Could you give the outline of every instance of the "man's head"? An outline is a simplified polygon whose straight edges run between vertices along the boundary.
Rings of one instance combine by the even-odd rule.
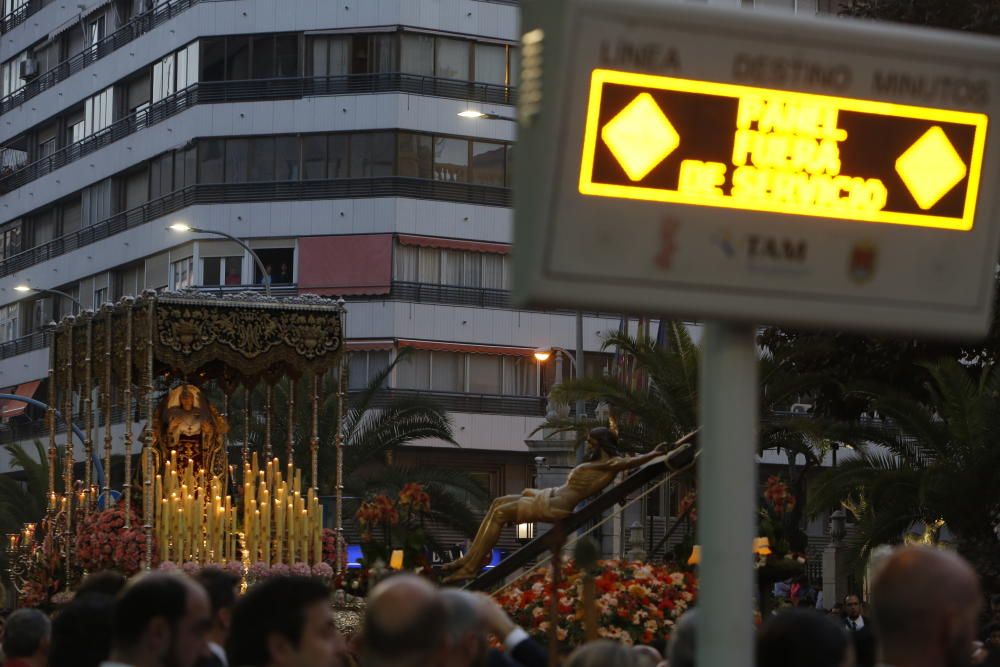
[[[127,578],[119,572],[109,570],[105,570],[88,574],[81,582],[75,593],[74,599],[79,599],[85,596],[93,594],[100,595],[105,595],[113,597],[118,595],[125,586],[127,582]]]
[[[988,625],[986,629],[986,637],[991,647],[1000,648],[1000,623],[994,622]]]
[[[41,665],[45,664],[51,636],[51,624],[49,618],[43,613],[35,609],[19,609],[11,614],[7,619],[3,641],[3,651],[7,659],[15,658],[34,662]]]
[[[982,600],[978,580],[974,571],[960,556],[951,552],[924,547],[906,547],[895,550],[880,566],[873,580],[871,596],[873,618],[882,648],[884,662],[892,664],[906,664],[911,656],[919,656],[928,664],[956,667],[968,664]]]
[[[212,622],[209,639],[220,645],[224,645],[228,636],[230,627],[232,610],[237,601],[240,578],[219,568],[204,568],[198,574],[196,579],[207,592],[210,603]]]
[[[698,609],[691,609],[682,615],[670,638],[667,649],[667,657],[670,667],[694,667],[695,663],[697,627],[698,623]]]
[[[862,608],[860,596],[854,594],[850,594],[845,597],[844,604],[844,608],[847,618],[854,620],[858,619],[862,614]]]
[[[440,592],[440,599],[445,611],[444,623],[446,628],[447,656],[442,664],[446,667],[484,667],[487,663],[487,654],[488,642],[486,629],[480,614],[478,598],[472,593],[457,589],[446,589]]]
[[[327,586],[313,579],[298,577],[279,577],[256,585],[234,606],[227,648],[230,664],[242,667],[338,667],[343,664],[346,647],[343,639],[336,627]]]
[[[789,609],[770,616],[762,625],[757,637],[757,664],[764,666],[808,665],[812,667],[844,667],[855,663],[850,639],[842,623],[811,610],[801,609]]]
[[[602,453],[607,456],[612,457],[620,455],[618,436],[608,428],[604,427],[600,427],[591,429],[586,440],[587,444],[587,458],[591,460],[601,459]]]
[[[382,581],[372,589],[369,595],[362,633],[362,664],[366,667],[418,667],[440,663],[442,651],[445,645],[443,605],[434,586],[424,579],[413,575],[401,574]]]
[[[154,665],[165,667],[191,667],[206,653],[206,635],[211,623],[209,599],[202,587],[186,576],[162,573],[149,573],[134,577],[120,593],[115,610],[114,642],[112,655],[118,660],[135,664]]]

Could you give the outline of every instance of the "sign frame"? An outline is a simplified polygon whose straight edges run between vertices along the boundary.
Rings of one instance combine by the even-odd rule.
[[[1000,228],[992,222],[1000,215],[1000,200],[987,186],[1000,180],[996,133],[1000,127],[1000,45],[980,36],[835,18],[803,18],[775,12],[729,10],[697,5],[634,0],[611,7],[598,0],[526,0],[522,9],[525,32],[515,187],[514,301],[524,307],[568,307],[702,319],[964,338],[985,334],[992,317],[993,271],[1000,241]],[[860,224],[850,215],[813,216],[589,196],[579,192],[590,82],[583,83],[606,44],[594,41],[593,25],[607,21],[616,24],[608,30],[611,55],[633,63],[600,68],[727,86],[851,100],[869,106],[957,115],[984,114],[992,121],[978,150],[983,154],[980,177],[974,229],[967,232],[886,224]],[[884,61],[887,69],[930,78],[950,71],[954,81],[986,81],[988,100],[943,100],[916,103],[899,92],[862,92],[865,68]],[[781,266],[748,265],[728,276],[729,284],[698,281],[699,261],[710,278],[732,269],[715,255],[701,263],[732,234],[739,254],[775,243],[780,255],[784,243],[796,243],[800,233],[809,250],[806,270],[783,277]],[[822,63],[854,73],[851,83],[836,92],[800,82],[737,80],[734,57],[741,49],[767,79],[767,53],[787,62]],[[625,56],[616,36],[643,32],[650,35],[715,34],[738,45],[727,47],[715,41],[710,53],[689,53],[682,39],[646,39]],[[907,262],[932,266],[941,276],[925,275],[930,287],[908,277],[885,281]],[[672,271],[648,268],[661,253]],[[917,238],[911,260],[899,248]],[[823,281],[835,272],[839,282],[828,287]]]

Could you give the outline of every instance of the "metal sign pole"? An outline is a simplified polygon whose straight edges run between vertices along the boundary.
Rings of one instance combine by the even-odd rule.
[[[755,516],[757,475],[756,452],[758,420],[758,361],[754,326],[709,321],[705,325],[700,378],[702,450],[698,465],[699,539],[701,554],[699,585],[697,651],[698,665],[753,665],[754,645],[752,616],[754,573],[752,565],[752,543],[756,528]]]

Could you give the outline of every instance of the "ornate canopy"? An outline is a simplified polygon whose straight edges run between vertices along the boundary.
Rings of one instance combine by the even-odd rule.
[[[110,351],[115,376],[120,382],[130,365],[133,371],[132,383],[137,384],[135,370],[147,367],[150,344],[152,349],[155,373],[199,380],[215,379],[225,386],[252,386],[262,379],[273,381],[285,375],[295,378],[324,372],[337,364],[343,349],[343,304],[318,296],[267,297],[251,292],[220,296],[190,290],[179,292],[145,292],[139,298],[125,297],[116,304],[105,304],[99,312],[65,318],[59,326],[56,337],[57,365],[63,368],[68,360],[78,369],[86,366],[89,346],[91,362],[100,363]],[[129,365],[124,361],[130,353],[134,362]],[[84,381],[79,375],[74,384]]]

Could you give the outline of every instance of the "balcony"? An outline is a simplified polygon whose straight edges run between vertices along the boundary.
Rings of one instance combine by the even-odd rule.
[[[0,194],[9,192],[86,156],[106,146],[174,116],[198,104],[300,99],[317,96],[383,93],[401,93],[510,105],[517,103],[515,89],[505,86],[399,73],[330,76],[212,82],[202,82],[191,86],[113,123],[99,132],[29,164],[23,151],[4,150],[3,168],[0,172]],[[6,154],[10,151],[19,154],[8,160]]]
[[[34,332],[19,338],[6,342],[0,343],[0,360],[3,360],[34,351],[48,348],[51,339],[50,332],[42,330]]]
[[[510,188],[392,176],[373,178],[351,178],[322,180],[192,185],[64,236],[52,240],[0,261],[0,278],[57,257],[193,205],[339,199],[357,199],[391,197],[402,197],[463,203],[477,205],[509,207],[512,199]]]
[[[30,17],[35,14],[43,8],[42,0],[29,0],[28,2],[14,10],[0,19],[0,34],[5,34],[9,32],[26,21]]]
[[[490,308],[511,309],[510,292],[506,290],[455,286],[421,283],[393,281],[388,298],[420,303],[428,303]]]
[[[88,46],[81,52],[64,61],[27,83],[23,87],[0,100],[0,114],[5,113],[31,99],[64,80],[156,28],[191,7],[202,2],[213,2],[225,0],[164,0],[155,8],[139,15],[110,35]],[[3,18],[23,22],[30,14],[20,17],[19,10]]]

